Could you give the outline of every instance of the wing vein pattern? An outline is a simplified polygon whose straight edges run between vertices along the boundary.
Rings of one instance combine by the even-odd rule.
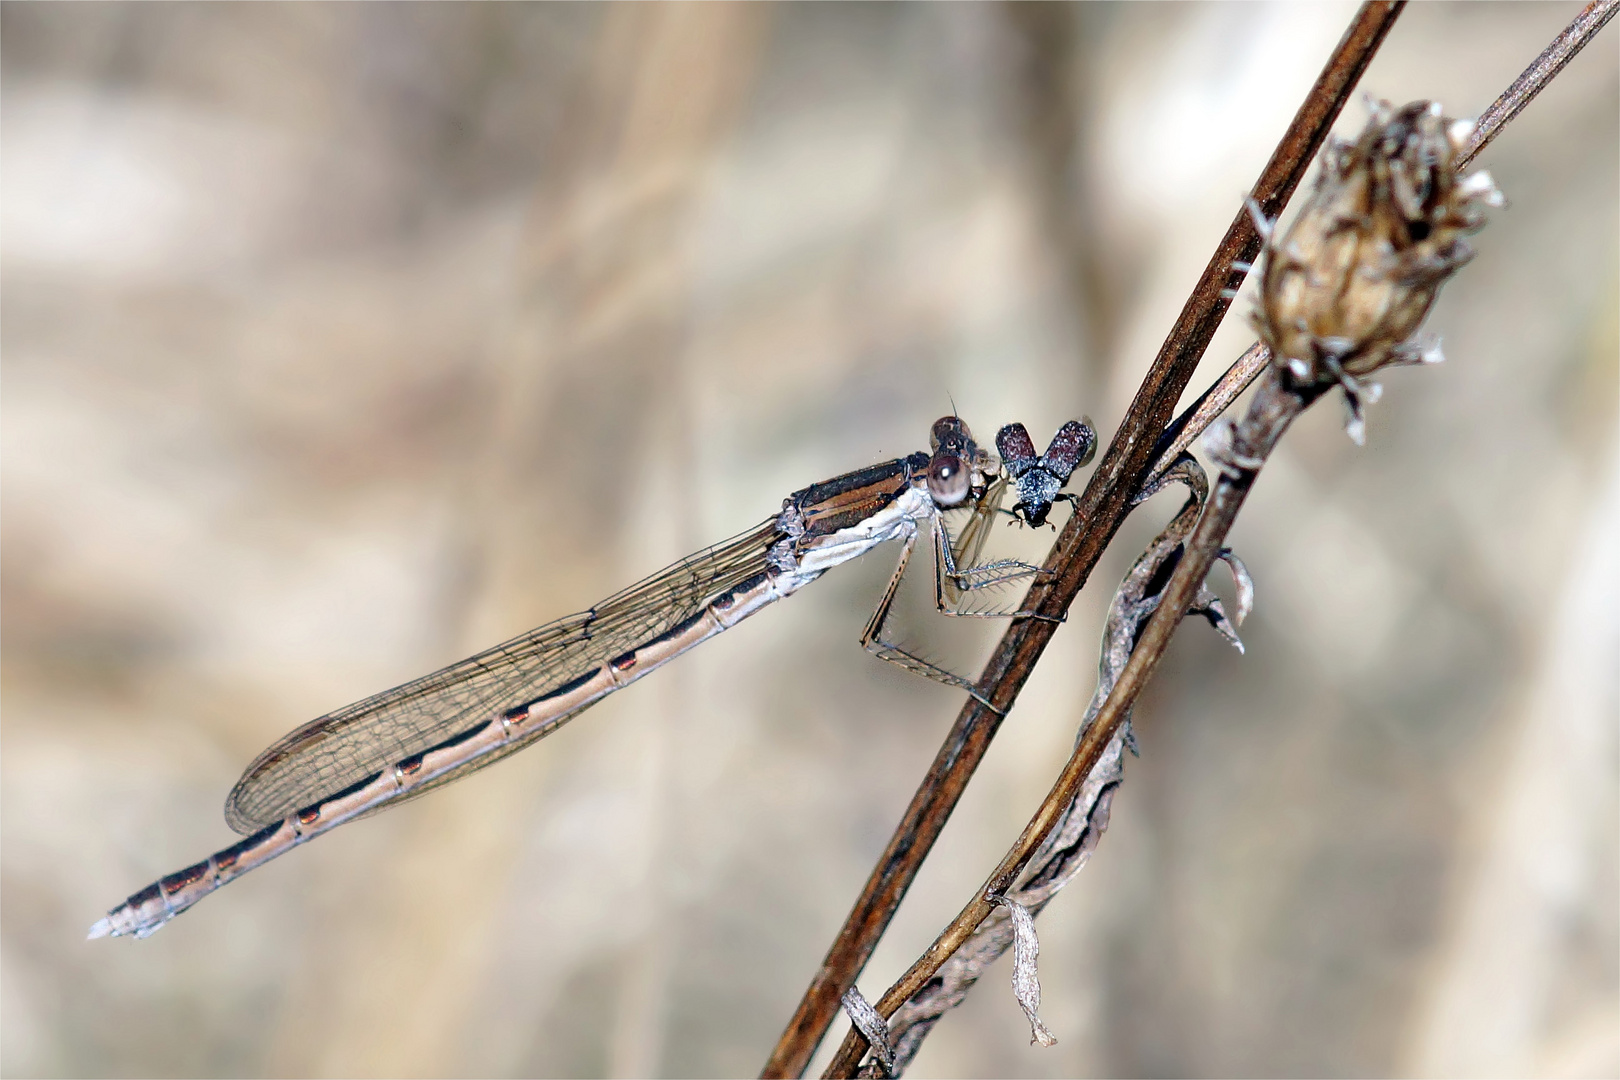
[[[708,605],[768,570],[767,553],[780,536],[775,516],[751,530],[696,553],[619,592],[586,611],[563,617],[435,672],[313,720],[278,740],[251,764],[226,799],[225,816],[230,827],[246,836],[371,777],[403,760],[452,740],[518,707],[545,696],[700,614]],[[557,728],[553,723],[529,738],[515,740],[403,795],[412,798],[492,763]]]

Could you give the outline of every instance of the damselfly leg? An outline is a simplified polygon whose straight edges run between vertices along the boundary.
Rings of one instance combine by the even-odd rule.
[[[928,678],[964,690],[988,707],[995,708],[976,688],[971,681],[884,638],[883,632],[917,540],[915,535],[906,540],[896,567],[861,637],[861,646],[881,659]],[[955,568],[943,524],[936,520],[934,530],[936,555],[935,582],[936,605],[942,613],[953,616],[1014,618],[1031,616],[1029,612],[970,612],[952,609],[947,599],[947,581],[951,581],[959,596],[968,592],[1039,573],[1041,568],[1014,560],[1004,560],[960,571]]]
[[[984,699],[969,682],[884,640],[881,634],[920,531],[934,529],[937,605],[946,614],[991,614],[958,610],[964,594],[1040,572],[1016,559],[979,564],[979,556],[1011,478],[1020,485],[1020,513],[1034,525],[1080,456],[1071,450],[1016,456],[1020,469],[1004,471],[996,455],[978,447],[962,420],[950,415],[934,423],[930,450],[867,466],[791,492],[778,513],[745,533],[687,557],[578,614],[566,616],[440,670],[317,718],[285,735],[252,762],[227,799],[226,820],[244,839],[135,893],[91,927],[90,936],[146,936],[220,886],[335,827],[410,799],[471,773],[540,740],[603,698],[823,576],[829,570],[895,539],[904,544],[899,564],[862,637],[862,644],[880,657]],[[941,514],[969,510],[973,517],[953,543]]]
[[[989,618],[1047,617],[1031,611],[969,611],[962,606],[969,593],[1041,574],[1041,567],[1015,559],[979,562],[1008,485],[1005,475],[986,484],[971,508],[971,517],[953,539],[940,515],[932,521],[935,560],[934,573],[935,606],[942,614],[954,617]],[[963,690],[988,707],[995,708],[969,680],[884,638],[883,632],[918,538],[914,535],[905,541],[898,563],[860,639],[863,647],[874,655],[914,673]]]
[[[1008,485],[1004,476],[991,486],[973,509],[971,517],[955,537],[951,537],[942,515],[935,523],[935,604],[940,613],[953,617],[986,618],[1038,617],[1033,611],[967,610],[964,606],[968,593],[1040,574],[1042,568],[1016,559],[1001,559],[990,562],[979,562],[997,514],[1004,512],[999,505]]]

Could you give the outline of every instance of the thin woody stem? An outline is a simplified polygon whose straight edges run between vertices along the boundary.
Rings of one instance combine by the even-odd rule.
[[[1464,170],[1606,24],[1620,9],[1620,0],[1593,0],[1477,120],[1474,132],[1456,159],[1458,171]],[[1252,345],[1202,398],[1180,416],[1166,433],[1166,447],[1155,463],[1152,475],[1159,475],[1254,381],[1269,359],[1269,354],[1259,342]]]
[[[1266,376],[1243,422],[1236,426],[1218,485],[1162,595],[1160,603],[1114,687],[1040,808],[981,890],[912,967],[875,1005],[879,1014],[888,1017],[919,991],[992,911],[992,900],[1010,889],[1063,814],[1130,712],[1215,560],[1262,464],[1292,420],[1321,393],[1320,387],[1297,389],[1283,386],[1265,348],[1256,343],[1162,436],[1152,475],[1156,475],[1262,373]],[[1470,144],[1458,156],[1458,170],[1475,156],[1614,14],[1620,0],[1591,3],[1478,122]],[[851,1076],[865,1050],[865,1039],[852,1032],[825,1075]]]
[[[839,1008],[839,1002],[870,956],[997,730],[1067,609],[1129,511],[1155,456],[1156,447],[1181,395],[1230,304],[1230,291],[1243,279],[1232,263],[1254,261],[1262,243],[1248,213],[1240,210],[1207,265],[1048,558],[1021,608],[1038,616],[1013,623],[992,655],[977,687],[994,708],[970,699],[962,710],[761,1074],[768,1077],[799,1076]],[[1403,4],[1380,0],[1361,7],[1257,180],[1252,195],[1266,214],[1275,215],[1292,195]],[[859,1049],[847,1039],[838,1061],[853,1054],[856,1063],[867,1042],[857,1034]]]
[[[1202,434],[1247,388],[1269,363],[1271,354],[1266,346],[1256,341],[1196,402],[1185,410],[1165,432],[1160,441],[1163,448],[1158,454],[1144,486],[1165,473],[1181,453],[1194,443]]]
[[[1459,171],[1466,167],[1529,102],[1544,88],[1620,9],[1620,0],[1593,0],[1480,117],[1470,141],[1458,154],[1455,165]]]
[[[1155,611],[1106,702],[1081,739],[1052,788],[1015,843],[973,899],[874,1007],[886,1017],[924,986],[992,911],[992,898],[1004,895],[1057,823],[1125,720],[1168,646],[1172,636],[1213,564],[1262,464],[1291,422],[1320,391],[1301,392],[1282,388],[1274,368],[1268,365],[1259,391],[1247,418],[1237,429],[1232,458],[1236,464],[1224,467],[1220,480]],[[842,1075],[829,1068],[828,1075]]]

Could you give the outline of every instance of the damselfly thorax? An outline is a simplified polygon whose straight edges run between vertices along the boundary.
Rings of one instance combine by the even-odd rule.
[[[997,514],[1040,525],[1073,469],[1089,459],[1097,441],[1088,423],[1069,422],[1039,458],[1022,424],[1007,425],[997,436],[1003,459],[977,445],[963,421],[950,415],[933,424],[929,449],[802,488],[784,499],[782,511],[753,529],[697,553],[579,613],[557,620],[448,667],[311,721],[279,740],[252,762],[226,799],[225,820],[247,838],[136,893],[93,926],[89,937],[148,935],[216,888],[329,829],[412,798],[478,770],[548,735],[599,700],[826,573],[888,541],[902,542],[900,561],[860,639],[876,656],[979,696],[971,682],[902,649],[882,636],[901,580],[919,537],[928,532],[935,546],[935,604],[945,615],[992,614],[962,610],[963,595],[1040,572],[1018,560],[978,561]],[[940,517],[955,509],[969,514],[953,538]],[[1019,499],[1011,510],[1000,507],[1009,486],[1016,486]]]

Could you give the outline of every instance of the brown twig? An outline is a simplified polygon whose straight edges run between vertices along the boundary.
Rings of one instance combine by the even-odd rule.
[[[890,1076],[900,1076],[944,1013],[962,1003],[977,980],[1011,945],[1015,951],[1015,992],[1031,1017],[1032,1033],[1039,1040],[1038,983],[1031,948],[1025,978],[1019,979],[1018,937],[1034,939],[1033,920],[1084,867],[1107,828],[1113,795],[1123,778],[1128,729],[1120,727],[1055,828],[1018,878],[1018,884],[1000,898],[1002,906],[988,917],[939,971],[881,1026],[868,1023],[862,1030],[888,1046],[892,1060],[883,1063]],[[1143,487],[1138,503],[1178,482],[1188,487],[1189,499],[1129,569],[1110,604],[1100,646],[1097,684],[1080,724],[1080,732],[1088,730],[1106,701],[1159,602],[1170,569],[1176,565],[1208,499],[1209,485],[1204,471],[1190,455],[1181,454],[1172,467]],[[1232,618],[1212,591],[1201,589],[1189,614],[1202,615],[1229,643],[1242,647],[1236,629],[1251,609],[1253,590],[1247,571],[1234,555],[1223,553],[1233,573],[1237,604]],[[1026,929],[1012,915],[1015,907],[1022,906],[1031,918]]]
[[[768,1077],[800,1076],[839,1007],[840,1000],[867,961],[988,746],[1059,622],[1128,512],[1153,459],[1158,440],[1207,345],[1230,304],[1230,291],[1243,281],[1233,262],[1252,262],[1260,249],[1260,239],[1247,212],[1239,212],[1210,260],[1137,393],[1115,437],[1056,542],[1022,608],[1039,616],[1016,622],[1001,639],[977,685],[992,707],[968,699],[845,923],[761,1073]],[[1362,6],[1254,186],[1252,195],[1266,214],[1274,215],[1289,199],[1403,5],[1383,0]],[[866,1040],[859,1038],[859,1049],[847,1042],[838,1059],[858,1058]],[[884,999],[889,1014],[899,1003]]]
[[[1160,444],[1163,448],[1156,456],[1148,482],[1164,474],[1184,451],[1244,392],[1269,362],[1271,353],[1262,343],[1256,342],[1195,402],[1183,412],[1161,437]]]
[[[1480,117],[1470,141],[1460,152],[1457,159],[1457,169],[1465,168],[1496,136],[1570,61],[1620,9],[1620,0],[1593,0]]]
[[[1258,421],[1242,428],[1237,447],[1253,465],[1224,474],[1151,618],[1106,701],[1090,723],[1045,800],[985,884],[927,950],[875,1005],[879,1015],[889,1016],[921,989],[995,908],[991,899],[1005,894],[1062,817],[1120,729],[1164,653],[1175,630],[1197,594],[1263,461],[1285,429],[1316,395],[1281,391],[1272,364],[1261,369],[1266,374],[1250,415]],[[848,1037],[824,1076],[853,1076],[868,1043]]]
[[[1456,168],[1464,170],[1606,24],[1620,9],[1620,0],[1593,0],[1511,85],[1479,117],[1470,140],[1458,154]],[[1270,356],[1259,342],[1250,347],[1200,400],[1182,414],[1161,439],[1165,446],[1154,466],[1153,475],[1159,475],[1257,378]]]
[[[1360,379],[1383,364],[1418,362],[1410,343],[1402,344],[1417,324],[1381,329],[1362,347],[1322,361],[1289,360],[1286,378],[1263,345],[1253,346],[1161,439],[1162,450],[1156,473],[1191,441],[1194,429],[1218,414],[1257,374],[1266,376],[1243,421],[1228,430],[1228,441],[1215,455],[1222,467],[1220,482],[1131,657],[1081,739],[1049,795],[979,893],[875,1007],[880,1015],[890,1016],[925,985],[989,915],[996,899],[1006,894],[1064,815],[1131,713],[1135,700],[1158,664],[1176,627],[1194,602],[1259,471],[1292,420],[1337,380],[1359,417]],[[1590,4],[1493,106],[1447,165],[1454,177],[1610,19],[1618,0]],[[1489,182],[1465,196],[1457,187],[1430,220],[1450,228],[1475,228],[1478,220],[1457,208],[1475,199],[1499,206],[1499,197]],[[1413,317],[1420,321],[1441,281],[1470,257],[1465,247],[1442,249],[1440,261],[1450,265],[1425,285],[1428,298],[1413,306]],[[826,1076],[850,1075],[864,1053],[860,1038],[847,1038]],[[1272,334],[1285,311],[1268,309],[1260,324]],[[1365,274],[1351,273],[1349,292],[1334,301],[1345,305]],[[1314,200],[1333,195],[1319,190]],[[1418,235],[1403,226],[1402,236]],[[1339,221],[1343,213],[1325,215]]]

